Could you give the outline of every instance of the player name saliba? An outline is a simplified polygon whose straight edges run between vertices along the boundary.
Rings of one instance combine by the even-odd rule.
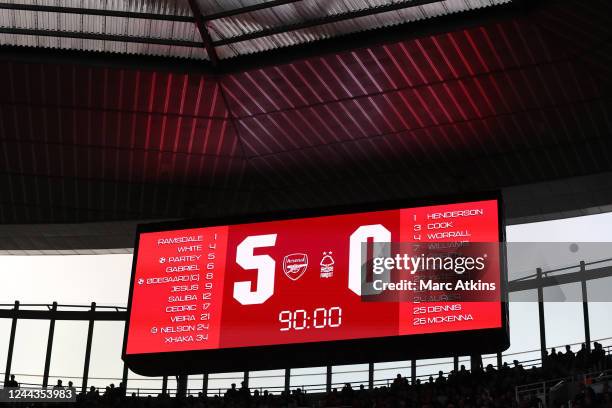
[[[373,288],[378,291],[457,291],[496,291],[496,282],[484,282],[481,280],[459,280],[455,282],[437,282],[431,279],[415,281],[403,279],[397,282],[385,282],[379,279],[372,282]]]

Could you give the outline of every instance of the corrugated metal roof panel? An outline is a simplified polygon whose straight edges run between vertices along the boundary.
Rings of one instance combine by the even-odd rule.
[[[229,10],[233,10],[253,5],[267,2],[272,0],[261,1],[261,0],[197,0],[200,9],[204,15],[216,13]]]
[[[2,34],[0,37],[0,45],[69,49],[91,51],[120,53],[146,55],[168,57],[177,57],[197,59],[201,60],[208,58],[206,52],[203,48],[169,46],[153,44],[127,43],[112,41],[57,37],[53,37],[26,35]]]
[[[189,22],[154,20],[137,18],[25,10],[0,10],[0,26],[5,28],[97,34],[191,41],[199,42],[199,34],[195,25]],[[130,44],[124,41],[108,41],[96,39],[88,39],[57,37],[46,34],[37,36],[31,35],[0,34],[0,43],[6,45],[28,46],[110,52],[163,56],[173,56],[202,59],[207,54],[203,51],[197,51],[191,47],[186,47],[163,45],[150,46],[146,44]],[[28,4],[41,6],[70,7],[140,12],[174,15],[186,15],[188,9],[173,1],[158,1],[76,0],[8,0],[14,4]]]
[[[383,27],[388,27],[404,23],[490,6],[507,3],[512,0],[447,0],[349,19],[271,35],[217,47],[219,58],[229,58],[245,54],[250,54],[328,38]],[[214,41],[229,39],[241,35],[254,33],[284,25],[300,24],[305,21],[315,21],[331,15],[336,15],[388,5],[408,2],[400,1],[368,0],[370,1],[339,0],[327,2],[324,7],[318,0],[305,0],[299,2],[276,6],[270,10],[261,10],[211,21],[209,27]]]
[[[191,16],[191,11],[187,2],[183,0],[89,0],[3,0],[6,2],[16,4],[26,4],[46,6],[53,6],[83,8],[102,10],[126,11],[147,13]]]
[[[143,13],[168,16],[192,16],[187,0],[1,0],[6,3],[55,8],[51,10],[24,10],[0,9],[0,27],[12,29],[43,30],[36,40],[27,32],[22,40],[14,31],[0,35],[3,44],[80,49],[168,56],[184,56],[188,58],[201,58],[207,52],[193,47],[188,43],[182,45],[137,44],[147,39],[194,42],[202,42],[196,24],[190,21],[174,21],[130,16],[79,14],[79,9],[100,10],[118,12]],[[383,12],[377,12],[377,8],[395,5],[408,5],[412,0],[303,0],[282,4],[274,3],[267,9],[262,9],[211,20],[206,23],[213,41],[222,41],[242,36],[262,33],[258,37],[224,45],[216,44],[218,56],[223,59],[306,43],[338,36],[474,9],[507,3],[512,0],[448,0]],[[206,15],[265,4],[272,1],[244,0],[197,0],[202,13]],[[373,11],[373,14],[324,24],[318,24],[327,18],[341,16],[360,11]],[[110,41],[106,38],[62,38],[67,33],[100,34],[104,36],[121,36],[120,41]],[[61,9],[56,13],[58,7],[71,8],[70,12]],[[285,32],[269,33],[284,27]],[[53,31],[65,32],[61,35],[53,36]],[[304,29],[303,23],[314,23]],[[140,37],[134,39],[124,37]]]

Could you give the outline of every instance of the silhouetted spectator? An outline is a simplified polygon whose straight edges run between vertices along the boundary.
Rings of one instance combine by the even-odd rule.
[[[232,400],[236,398],[238,394],[238,390],[236,389],[236,385],[237,384],[233,383],[231,384],[231,388],[226,391],[225,396],[228,400]]]
[[[18,388],[19,388],[19,383],[15,380],[15,376],[13,373],[10,377],[10,379],[6,382],[5,387]]]

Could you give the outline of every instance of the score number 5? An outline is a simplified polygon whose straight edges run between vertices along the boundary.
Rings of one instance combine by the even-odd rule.
[[[236,300],[243,305],[262,304],[274,294],[275,261],[270,255],[253,255],[254,248],[269,247],[275,246],[277,234],[250,236],[246,238],[237,246],[236,259],[236,263],[246,270],[253,269],[258,269],[257,280],[257,291],[251,291],[251,281],[240,281],[234,283],[234,291],[233,295]]]
[[[272,247],[276,244],[277,234],[267,234],[247,237],[237,246],[236,257],[236,263],[246,270],[257,269],[257,290],[253,291],[251,281],[239,281],[234,283],[233,297],[243,305],[262,304],[274,294],[275,261],[270,255],[253,255],[254,248]],[[381,224],[360,226],[350,235],[349,258],[349,275],[348,288],[356,294],[360,296],[364,277],[361,272],[366,255],[361,249],[362,244],[372,238],[374,242],[391,242],[391,232]],[[376,254],[380,256],[388,256],[390,249],[387,244],[378,250],[386,253]],[[380,278],[385,279],[387,272]]]

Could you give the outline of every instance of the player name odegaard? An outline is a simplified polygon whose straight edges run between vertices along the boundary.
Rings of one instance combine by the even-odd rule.
[[[484,282],[480,280],[476,281],[472,280],[459,280],[455,282],[437,282],[433,280],[420,280],[416,282],[411,280],[401,280],[397,282],[385,282],[379,279],[372,282],[373,288],[378,291],[383,291],[387,290],[394,291],[463,291],[496,291],[496,282]]]

